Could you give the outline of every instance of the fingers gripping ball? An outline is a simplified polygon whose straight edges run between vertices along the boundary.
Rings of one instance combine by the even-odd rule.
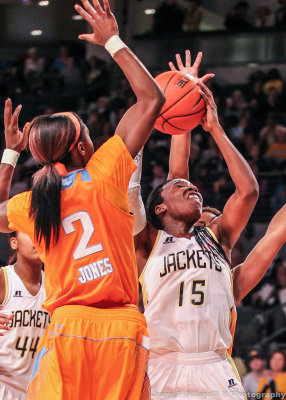
[[[196,82],[195,78],[188,74],[184,75],[180,72],[169,71],[158,75],[155,79],[161,88],[165,95],[166,101],[157,120],[156,119],[155,128],[159,131],[173,135],[182,134],[190,131],[200,124],[206,112],[206,107],[204,99],[198,91],[200,89]]]

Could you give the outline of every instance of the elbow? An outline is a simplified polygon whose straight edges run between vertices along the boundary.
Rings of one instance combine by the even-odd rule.
[[[251,199],[256,202],[258,200],[259,196],[259,186],[257,181],[256,180],[252,183],[254,184],[249,188],[248,194],[248,198]]]
[[[157,110],[159,114],[166,100],[165,96],[163,92],[159,86],[155,81],[154,84],[153,89],[148,91],[148,95],[146,99],[146,100],[148,103],[148,104],[152,105],[152,108]]]
[[[245,187],[243,192],[242,194],[243,200],[250,202],[249,201],[256,203],[259,197],[259,186],[257,181],[255,180],[251,183],[252,184]]]
[[[161,89],[158,88],[156,95],[153,97],[153,101],[154,105],[153,106],[156,111],[157,109],[158,114],[159,114],[161,110],[164,105],[166,100],[165,96],[161,90]]]

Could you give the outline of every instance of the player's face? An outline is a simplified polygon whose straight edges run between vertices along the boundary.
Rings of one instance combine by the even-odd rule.
[[[201,216],[199,220],[195,223],[195,226],[204,227],[209,226],[209,225],[214,219],[218,217],[217,215],[209,211],[203,211]]]
[[[16,237],[12,237],[10,240],[11,248],[17,251],[17,257],[21,256],[25,260],[34,264],[35,263],[41,263],[40,259],[38,255],[37,251],[28,235],[22,232],[17,232]]]
[[[200,218],[202,210],[202,197],[197,188],[190,182],[186,180],[182,179],[175,179],[165,184],[161,194],[164,200],[164,205],[166,208],[167,213],[175,218],[182,218],[187,221],[193,222],[198,220]]]

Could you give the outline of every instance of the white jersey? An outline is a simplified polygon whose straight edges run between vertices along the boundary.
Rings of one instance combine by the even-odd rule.
[[[42,309],[42,304],[46,297],[43,281],[44,275],[42,272],[42,284],[38,293],[34,296],[28,291],[20,278],[15,271],[13,264],[2,268],[5,278],[6,291],[2,309],[0,312],[8,315],[13,313],[15,315],[10,325],[11,329],[6,332],[4,336],[0,337],[0,382],[20,391],[25,391],[32,374],[33,364],[39,340],[43,333],[49,322],[49,313]]]
[[[232,276],[229,264],[224,257],[223,252],[216,244],[212,231],[204,228],[199,230],[205,244],[203,249],[194,235],[190,239],[174,237],[163,231],[159,231],[156,241],[148,261],[140,277],[145,308],[145,313],[150,339],[150,351],[159,354],[174,352],[197,353],[214,351],[220,353],[224,352],[232,346],[232,335],[229,327],[236,318],[235,306],[232,288]]]

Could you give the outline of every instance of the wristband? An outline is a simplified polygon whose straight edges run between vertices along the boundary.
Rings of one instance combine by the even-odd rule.
[[[105,49],[110,53],[112,57],[120,50],[124,48],[127,48],[127,45],[122,41],[118,35],[115,35],[110,38],[109,38],[105,44]]]
[[[10,164],[14,169],[16,165],[19,157],[21,155],[18,152],[11,149],[5,149],[2,156],[1,163],[2,164]]]

